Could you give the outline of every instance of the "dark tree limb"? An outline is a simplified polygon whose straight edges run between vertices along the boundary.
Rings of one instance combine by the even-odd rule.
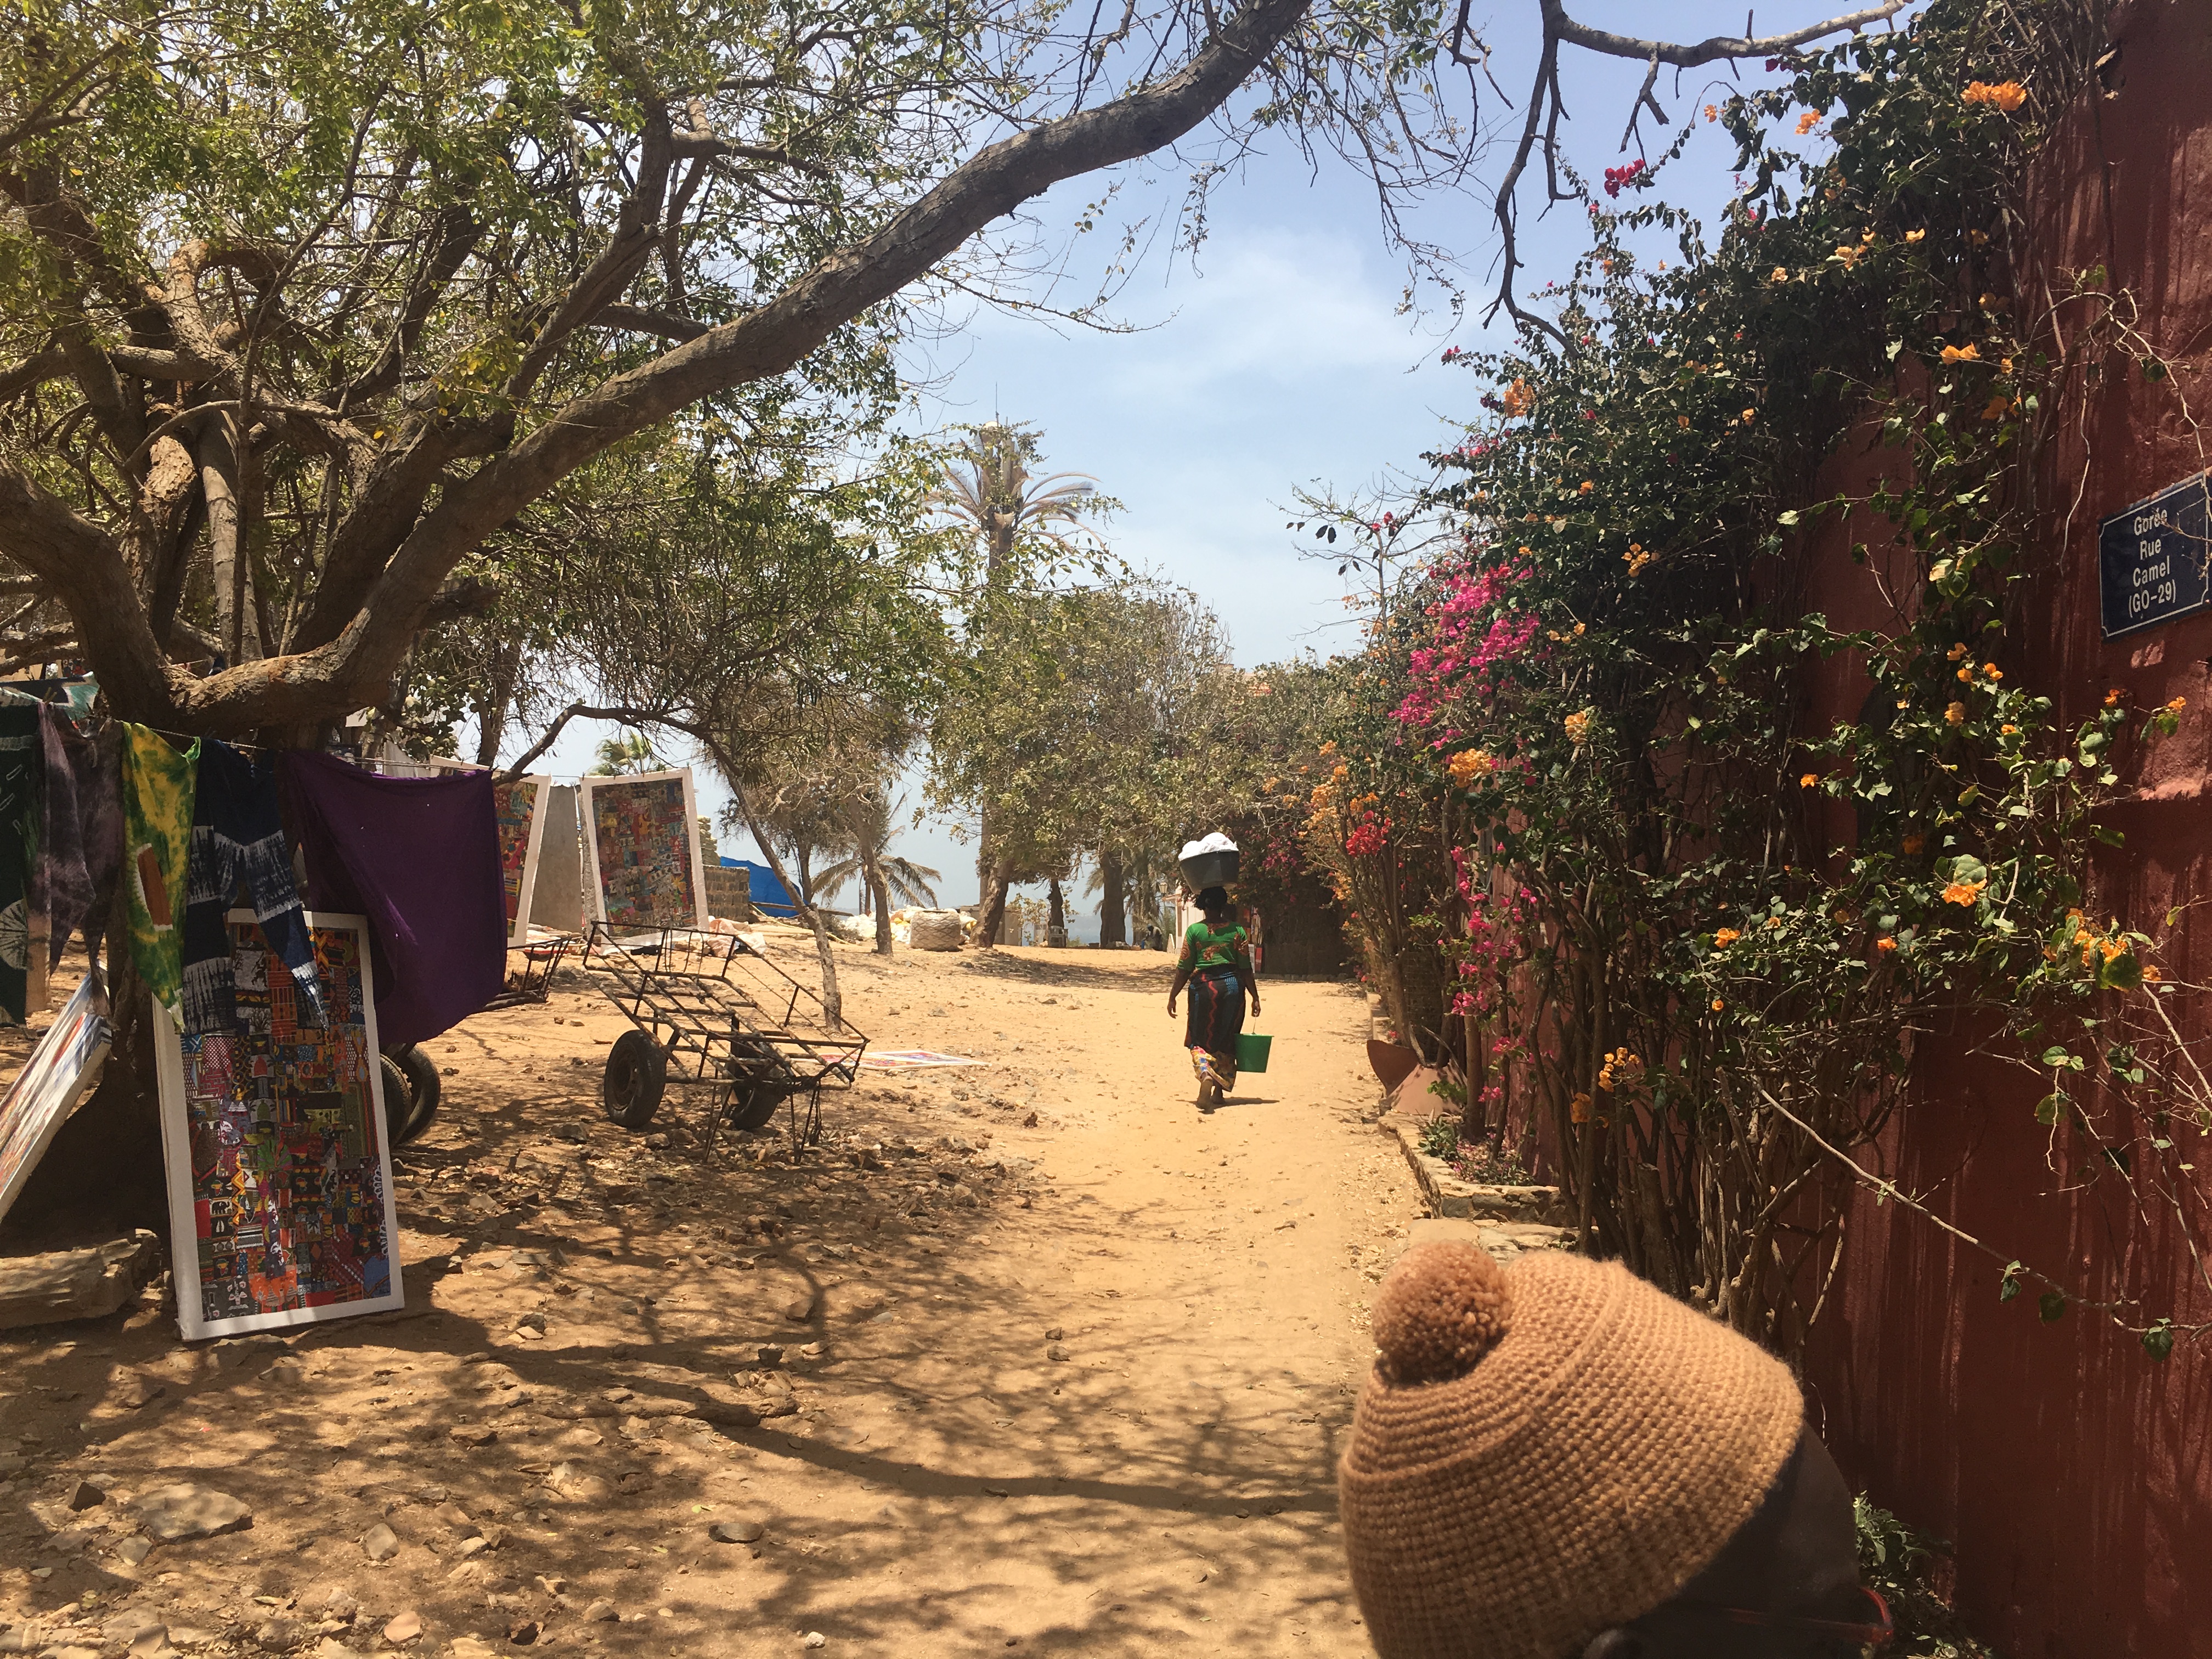
[[[1570,44],[1604,55],[1654,61],[1680,68],[1692,68],[1722,60],[1779,56],[1826,36],[1857,30],[1893,18],[1905,9],[1910,0],[1892,0],[1779,34],[1760,38],[1714,36],[1697,43],[1680,44],[1626,36],[1573,21],[1565,13],[1564,0],[1542,0],[1546,33]]]
[[[655,310],[624,304],[605,306],[593,320],[593,325],[657,335],[684,343],[696,338],[708,331],[708,325]]]

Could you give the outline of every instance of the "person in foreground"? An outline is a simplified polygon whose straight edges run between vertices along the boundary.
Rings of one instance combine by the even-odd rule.
[[[1829,1453],[1806,1425],[1801,1391],[1788,1370],[1751,1342],[1613,1265],[1550,1250],[1523,1255],[1508,1272],[1472,1243],[1416,1245],[1382,1282],[1370,1318],[1378,1356],[1359,1402],[1339,1473],[1341,1516],[1355,1591],[1373,1644],[1383,1659],[1850,1659],[1889,1639],[1888,1609],[1858,1578],[1850,1494]]]
[[[1245,994],[1249,988],[1252,1014],[1260,1012],[1260,1000],[1245,930],[1236,924],[1225,889],[1218,885],[1203,889],[1196,897],[1203,919],[1188,928],[1166,1006],[1171,1018],[1176,1013],[1177,999],[1187,983],[1191,988],[1185,1039],[1199,1082],[1198,1103],[1202,1109],[1219,1102],[1236,1082],[1237,1040],[1245,1016]]]

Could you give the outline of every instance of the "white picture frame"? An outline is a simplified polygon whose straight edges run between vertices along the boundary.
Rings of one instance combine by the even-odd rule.
[[[548,817],[546,809],[554,780],[546,775],[525,775],[495,785],[495,812],[500,834],[503,900],[509,875],[507,860],[509,852],[507,819],[498,805],[501,791],[512,792],[528,785],[531,792],[530,803],[521,831],[522,852],[520,866],[515,875],[514,908],[508,919],[507,943],[511,948],[527,945],[538,867]]]
[[[622,936],[641,936],[667,927],[703,929],[708,921],[702,848],[691,769],[686,768],[659,772],[582,779],[577,803],[584,836],[586,891],[592,921],[601,922]],[[608,857],[620,854],[623,848],[601,838],[600,801],[605,799],[649,800],[655,793],[668,800],[672,791],[680,791],[684,833],[669,845],[687,858],[690,902],[688,910],[679,905],[658,907],[649,914],[640,909],[628,892],[617,893],[616,903],[610,902]],[[613,866],[618,881],[623,869],[643,867]]]
[[[105,981],[95,966],[33,1046],[22,1068],[0,1100],[0,1218],[5,1217],[57,1133],[96,1083],[113,1042],[109,1003]]]
[[[373,1167],[377,1189],[372,1209],[383,1255],[365,1259],[362,1294],[338,1298],[276,1305],[283,1299],[255,1291],[269,1305],[231,1313],[211,1311],[208,1273],[203,1272],[200,1203],[204,1183],[195,1169],[194,1142],[220,1149],[232,1128],[264,1127],[258,1112],[225,1112],[222,1124],[198,1115],[185,1067],[185,1036],[150,994],[172,1234],[172,1272],[181,1334],[189,1340],[291,1328],[404,1307],[399,1229],[392,1177],[392,1146],[385,1108],[367,925],[363,916],[307,911],[308,933],[350,933],[354,975],[360,992],[359,1036],[349,1041],[350,1000],[340,1014],[329,975],[325,978],[326,1014],[347,1029],[321,1041],[345,1042],[347,1058],[358,1059],[366,1086],[360,1126],[367,1154],[354,1168]],[[210,1251],[210,1259],[258,1250],[267,1265],[269,1227],[290,1211],[265,1200],[256,1212],[231,1211],[228,1232],[237,1249]],[[256,1034],[242,1025],[231,1034],[194,1034],[198,1045],[219,1036],[238,1046],[225,1050],[226,1065],[266,1057],[272,1092],[279,1086],[280,1036],[272,1020],[277,994],[271,990],[272,1023],[264,1056],[254,1054]],[[316,1091],[276,1098],[266,1127],[281,1132],[288,1112],[308,1115],[319,1109],[305,1103]],[[303,1243],[311,1253],[328,1233],[307,1231],[286,1240],[285,1259],[296,1257]],[[272,951],[263,963],[270,982],[289,985],[291,978]],[[227,913],[226,927],[255,927],[254,913],[240,908]],[[236,1307],[240,1297],[218,1293],[212,1302]],[[380,1261],[384,1273],[380,1292],[370,1271]],[[328,1026],[300,1028],[302,1036],[333,1030]],[[249,1000],[258,987],[246,981],[238,989]],[[241,1267],[224,1277],[253,1280]]]

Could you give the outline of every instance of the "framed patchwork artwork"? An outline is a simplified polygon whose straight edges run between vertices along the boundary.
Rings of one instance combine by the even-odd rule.
[[[55,1134],[96,1083],[112,1042],[108,1000],[104,981],[96,969],[87,975],[32,1051],[23,1068],[0,1101],[0,1217],[4,1217]]]
[[[593,920],[604,921],[618,936],[673,927],[704,928],[707,920],[702,854],[691,770],[688,768],[667,772],[581,780],[580,803],[586,854],[586,893]]]
[[[518,947],[528,942],[532,902],[547,817],[545,806],[552,783],[550,776],[526,775],[495,784],[494,792],[508,944]]]
[[[228,1031],[180,1030],[155,1002],[154,1021],[179,1325],[186,1340],[294,1326],[404,1306],[382,1083],[363,918],[308,911],[306,919],[329,1021],[323,1028],[301,1021],[292,975],[263,935],[249,909],[228,914],[236,984],[237,1024]]]

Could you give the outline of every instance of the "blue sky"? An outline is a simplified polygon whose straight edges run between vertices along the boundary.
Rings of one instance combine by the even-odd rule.
[[[1051,469],[1088,471],[1125,505],[1106,532],[1121,559],[1194,590],[1222,617],[1239,661],[1249,665],[1311,647],[1324,654],[1349,643],[1334,564],[1304,559],[1285,526],[1299,486],[1351,493],[1418,465],[1419,452],[1440,446],[1451,419],[1474,415],[1480,386],[1437,362],[1444,347],[1494,344],[1470,319],[1455,328],[1444,311],[1401,312],[1407,268],[1382,236],[1371,189],[1340,161],[1310,169],[1281,147],[1217,183],[1207,238],[1195,258],[1169,258],[1164,235],[1119,295],[1115,312],[1133,331],[1105,333],[983,311],[909,360],[920,389],[909,420],[918,431],[996,416],[1039,428]],[[1732,83],[1723,65],[1660,78],[1661,100],[1677,125],[1644,131],[1656,153],[1690,119],[1698,130],[1660,192],[1711,222],[1732,191],[1733,143],[1698,112]],[[1591,179],[1623,161],[1618,142],[1644,66],[1570,52],[1564,65],[1570,155]],[[1488,293],[1496,246],[1486,195],[1459,193],[1429,202],[1413,223],[1417,235],[1460,250],[1471,295]],[[1524,195],[1522,292],[1566,271],[1586,235],[1581,209],[1563,204],[1533,225],[1541,181]],[[1571,8],[1579,21],[1638,35],[1665,29],[1680,40],[1742,25],[1710,5],[1580,3]],[[904,836],[899,851],[946,874],[939,898],[956,904],[976,898],[972,849],[933,820]],[[1496,8],[1487,29],[1499,82],[1518,103],[1534,62],[1535,2]],[[1116,208],[1125,216],[1174,211],[1188,167],[1158,158],[1129,171]],[[1071,180],[1030,206],[1048,240],[1059,236],[1101,189],[1096,178]],[[1077,240],[1063,304],[1087,298],[1109,244],[1106,228]],[[564,775],[585,769],[601,731],[571,728],[543,766]],[[1769,34],[1850,7],[1760,6],[1755,27]],[[1502,172],[1510,141],[1501,134],[1485,174]],[[719,809],[720,794],[702,769],[702,809]],[[1507,117],[1485,87],[1485,117]],[[1743,69],[1747,84],[1766,79],[1755,63]]]

